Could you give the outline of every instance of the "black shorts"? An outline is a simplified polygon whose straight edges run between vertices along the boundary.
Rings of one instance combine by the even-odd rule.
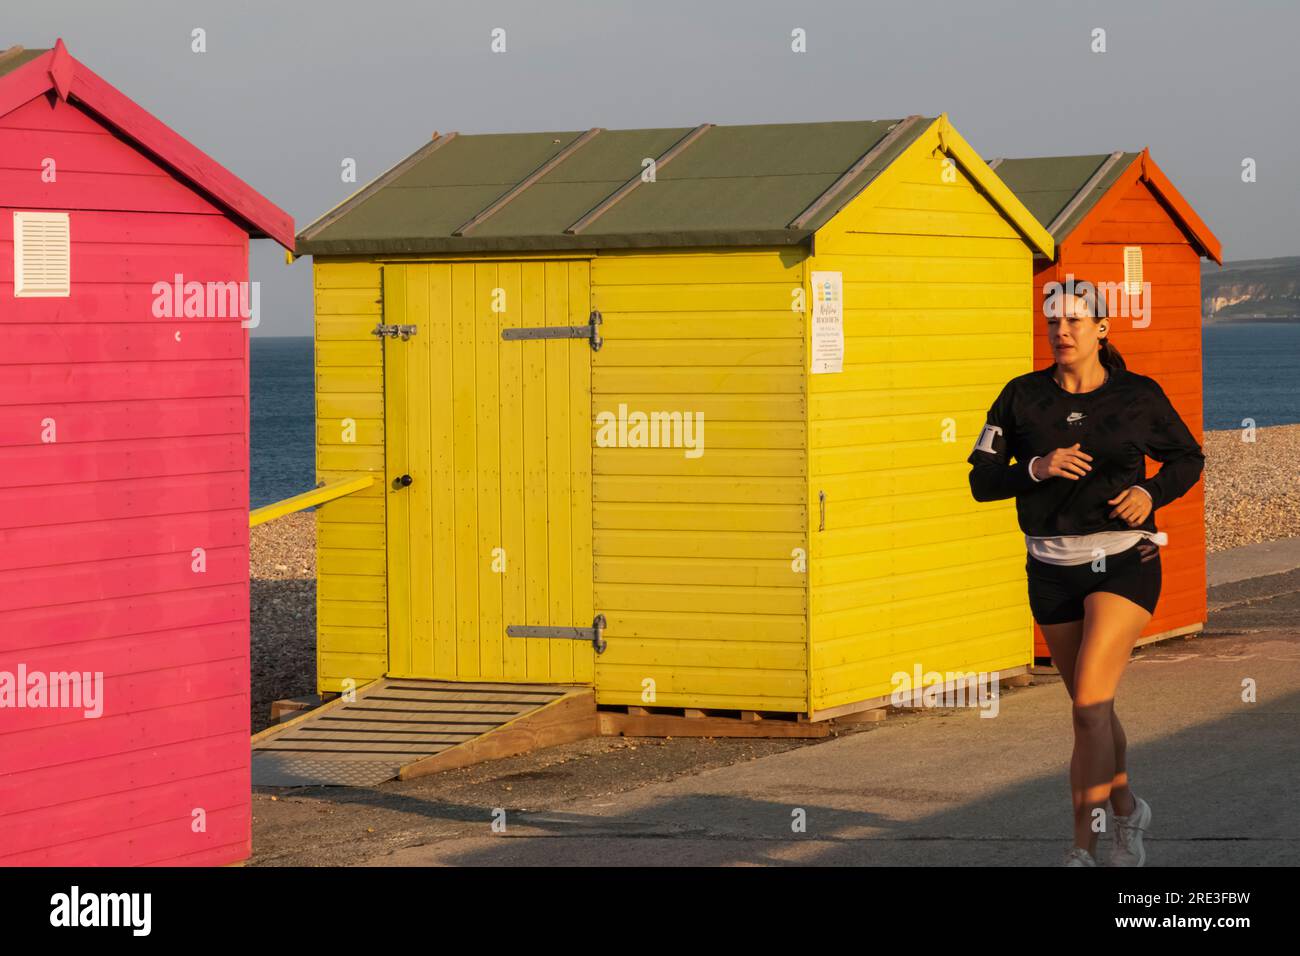
[[[1040,561],[1028,554],[1026,565],[1029,603],[1033,617],[1038,624],[1059,624],[1084,619],[1084,597],[1097,590],[1121,595],[1154,614],[1161,588],[1162,574],[1159,553],[1146,563],[1142,561],[1138,546],[1134,545],[1124,551],[1105,557],[1105,571],[1093,571],[1093,561],[1077,565],[1056,565]]]

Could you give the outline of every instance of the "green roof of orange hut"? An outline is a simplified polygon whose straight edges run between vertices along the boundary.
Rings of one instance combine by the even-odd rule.
[[[1126,178],[1140,178],[1154,192],[1170,214],[1180,225],[1201,254],[1222,263],[1222,251],[1220,242],[1150,156],[1148,149],[1138,152],[1118,151],[1108,154],[988,160],[988,164],[1024,205],[1050,232],[1059,252],[1067,237],[1082,224],[1112,188]]]
[[[1083,221],[1094,206],[1140,154],[1135,151],[1107,154],[990,160],[989,165],[1052,235],[1057,244]]]

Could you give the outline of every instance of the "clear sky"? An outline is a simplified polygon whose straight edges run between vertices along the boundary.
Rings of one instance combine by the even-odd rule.
[[[49,47],[59,35],[78,58],[292,214],[300,228],[428,140],[433,130],[463,133],[869,119],[944,112],[985,157],[1112,152],[1146,147],[1223,242],[1227,259],[1300,255],[1300,131],[1296,118],[1300,4],[1285,2],[987,0],[916,2],[725,0],[531,0],[524,2],[409,0],[41,0],[37,3],[6,3],[0,23],[0,46]],[[311,335],[310,258],[286,267],[282,251],[268,240],[254,243],[253,277],[262,283],[262,335]],[[358,185],[340,180],[343,159],[357,160]],[[1257,163],[1257,182],[1243,184],[1240,165],[1247,156]],[[493,28],[506,30],[506,53],[490,51]],[[206,53],[191,52],[193,29],[206,30]],[[791,51],[791,31],[806,30],[806,53]],[[1095,28],[1105,29],[1106,53],[1091,52]]]

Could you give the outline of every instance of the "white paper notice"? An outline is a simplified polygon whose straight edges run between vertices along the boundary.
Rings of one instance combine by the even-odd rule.
[[[813,298],[811,344],[811,374],[842,372],[844,352],[842,272],[814,271],[812,275],[812,290]]]

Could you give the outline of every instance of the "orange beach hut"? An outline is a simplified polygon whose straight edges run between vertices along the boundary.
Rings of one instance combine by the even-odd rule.
[[[1035,287],[1041,304],[1047,283],[1068,278],[1090,281],[1106,294],[1112,320],[1110,335],[1131,370],[1156,378],[1198,441],[1203,439],[1200,259],[1205,256],[1222,265],[1221,244],[1144,148],[1141,152],[991,160],[989,165],[1054,237],[1055,257],[1035,257]],[[1187,494],[1160,511],[1157,523],[1170,539],[1162,551],[1163,587],[1159,605],[1138,643],[1200,631],[1206,618],[1206,564],[1203,484],[1199,482]],[[1040,368],[1052,361],[1044,321],[1034,321],[1033,367]],[[1050,656],[1040,630],[1034,625],[1036,658]],[[1153,474],[1159,466],[1148,459],[1147,474]]]

